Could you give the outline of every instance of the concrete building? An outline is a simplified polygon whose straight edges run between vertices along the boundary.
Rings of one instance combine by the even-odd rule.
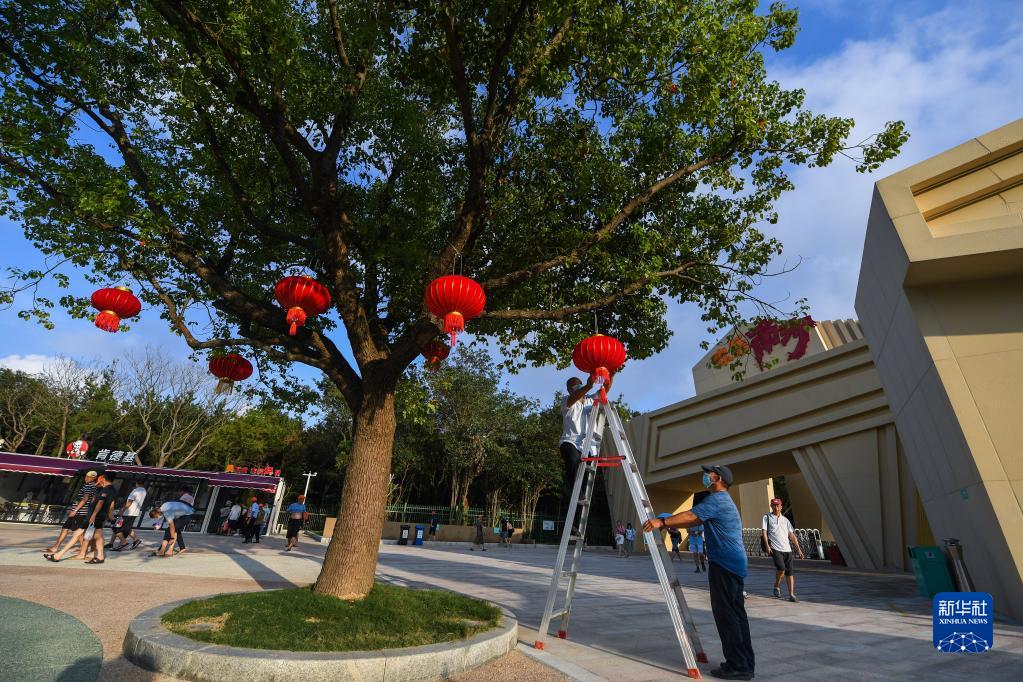
[[[1023,619],[1023,319],[1023,118],[875,183],[855,304],[860,321],[823,322],[813,329],[803,357],[789,359],[795,341],[775,348],[770,357],[778,363],[765,371],[751,362],[741,383],[711,364],[714,348],[693,369],[696,397],[636,417],[626,425],[656,510],[674,512],[689,508],[700,485],[700,464],[729,464],[737,477],[732,492],[747,527],[757,527],[771,495],[771,478],[784,475],[797,527],[819,527],[826,538],[834,538],[850,566],[872,569],[909,570],[906,547],[955,536],[963,542],[967,567],[978,589],[993,593],[998,611]],[[614,517],[636,521],[619,473],[609,477],[609,500]]]

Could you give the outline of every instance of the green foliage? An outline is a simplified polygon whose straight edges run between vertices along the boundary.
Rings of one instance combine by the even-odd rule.
[[[464,639],[497,626],[501,617],[500,610],[484,602],[447,591],[413,589],[377,583],[363,600],[347,601],[316,594],[305,588],[217,596],[187,603],[163,615],[162,623],[173,632],[202,642],[253,649],[296,651],[360,651],[417,646]],[[193,623],[210,623],[217,628],[195,631],[187,626]]]
[[[754,0],[539,1],[359,3],[203,0],[194,3],[39,0],[0,7],[0,184],[7,192],[0,206],[58,266],[10,271],[23,289],[74,266],[98,284],[130,282],[193,348],[251,347],[262,365],[299,361],[323,369],[355,410],[365,390],[389,390],[437,326],[422,310],[422,289],[428,278],[456,268],[486,284],[489,311],[471,329],[498,338],[509,368],[525,362],[566,364],[572,345],[591,328],[591,311],[599,311],[602,329],[626,342],[632,358],[647,357],[667,345],[666,299],[698,302],[713,325],[731,324],[780,245],[763,230],[778,219],[773,204],[791,185],[792,166],[825,166],[839,156],[850,156],[863,172],[894,156],[907,137],[900,121],[857,144],[847,143],[854,121],[807,111],[804,91],[784,89],[765,73],[764,54],[790,48],[797,34],[797,12],[778,1],[766,8]],[[268,296],[277,277],[293,265],[313,272],[332,289],[335,308],[292,339]],[[21,313],[48,325],[54,301],[36,297]],[[329,337],[342,326],[352,346],[357,373]],[[57,302],[79,316],[88,313],[85,300],[71,294]]]

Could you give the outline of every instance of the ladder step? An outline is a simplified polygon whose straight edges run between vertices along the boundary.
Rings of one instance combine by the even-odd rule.
[[[562,578],[569,577],[577,577],[578,573],[577,571],[562,571],[561,576]]]

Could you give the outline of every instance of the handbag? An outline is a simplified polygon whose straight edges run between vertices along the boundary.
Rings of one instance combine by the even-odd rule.
[[[90,523],[86,530],[84,534],[84,538],[87,542],[91,540],[94,536],[95,532],[95,524]]]

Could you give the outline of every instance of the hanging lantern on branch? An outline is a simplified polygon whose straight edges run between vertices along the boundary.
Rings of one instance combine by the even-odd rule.
[[[574,365],[581,371],[589,374],[591,379],[600,387],[600,402],[606,402],[605,384],[610,381],[610,377],[622,367],[626,360],[626,350],[623,344],[616,339],[600,334],[596,334],[582,340],[574,349],[572,357]]]
[[[290,324],[289,334],[293,336],[297,333],[297,328],[305,324],[307,317],[322,314],[330,307],[331,299],[329,291],[325,286],[308,276],[290,276],[284,278],[277,283],[274,290],[275,296],[280,305],[288,311],[286,319]]]
[[[424,298],[425,304],[432,314],[444,320],[444,331],[450,335],[452,348],[456,346],[456,339],[458,332],[464,331],[466,321],[476,318],[484,311],[486,296],[481,286],[470,278],[459,275],[448,275],[436,279],[428,285]]]
[[[450,352],[450,347],[446,344],[439,340],[432,340],[421,348],[421,353],[426,359],[426,367],[438,372],[441,362],[447,358]]]
[[[121,320],[125,318],[130,318],[138,315],[141,310],[141,301],[126,287],[119,286],[110,288],[102,288],[93,293],[91,297],[92,305],[101,312],[95,317],[94,324],[99,328],[108,332],[114,332],[118,331]]]
[[[231,394],[234,382],[244,380],[250,377],[254,371],[250,362],[240,355],[233,353],[212,358],[209,363],[209,372],[219,379],[215,392],[217,394]]]

